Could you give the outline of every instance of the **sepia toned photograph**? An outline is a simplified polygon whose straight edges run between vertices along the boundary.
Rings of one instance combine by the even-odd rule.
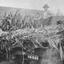
[[[0,0],[0,64],[64,64],[64,46],[63,48],[64,44],[64,0]]]

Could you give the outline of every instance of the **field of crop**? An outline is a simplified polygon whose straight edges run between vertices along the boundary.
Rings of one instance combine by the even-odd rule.
[[[22,9],[10,8],[4,7],[0,7],[0,37],[3,37],[4,40],[5,38],[8,42],[9,40],[9,42],[2,43],[4,48],[8,49],[7,48],[6,46],[8,46],[9,49],[11,46],[10,41],[15,38],[16,42],[14,45],[18,43],[21,43],[19,46],[21,45],[22,47],[22,39],[28,39],[32,41],[36,49],[38,47],[44,48],[48,49],[47,50],[44,55],[40,62],[42,64],[61,64],[64,59],[64,53],[63,55],[64,51],[62,50],[64,50],[63,46],[64,30],[64,16],[55,16],[53,15],[49,17],[45,18],[44,19],[44,15],[43,11],[39,10],[30,10],[26,9],[28,10]],[[43,44],[46,40],[47,41],[49,45],[49,48],[44,46]],[[1,63],[4,64],[5,64],[5,62]],[[1,38],[0,39],[1,41]]]

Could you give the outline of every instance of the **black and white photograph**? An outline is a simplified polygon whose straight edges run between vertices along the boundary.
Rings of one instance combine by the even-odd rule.
[[[0,0],[0,64],[64,64],[64,0]]]

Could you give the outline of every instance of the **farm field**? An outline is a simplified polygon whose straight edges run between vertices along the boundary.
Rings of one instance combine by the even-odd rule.
[[[64,16],[62,15],[63,16],[52,15],[52,13],[50,13],[50,16],[49,16],[45,18],[44,19],[44,14],[43,10],[39,10],[23,9],[18,8],[4,7],[0,7],[0,64],[63,64],[64,60]]]

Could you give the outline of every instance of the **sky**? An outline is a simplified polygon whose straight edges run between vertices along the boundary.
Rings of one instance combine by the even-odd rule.
[[[42,10],[43,9],[43,5],[48,4],[49,6],[49,10],[53,12],[57,12],[58,11],[59,12],[64,13],[64,0],[0,0],[0,6],[12,7],[19,8],[32,9]]]

